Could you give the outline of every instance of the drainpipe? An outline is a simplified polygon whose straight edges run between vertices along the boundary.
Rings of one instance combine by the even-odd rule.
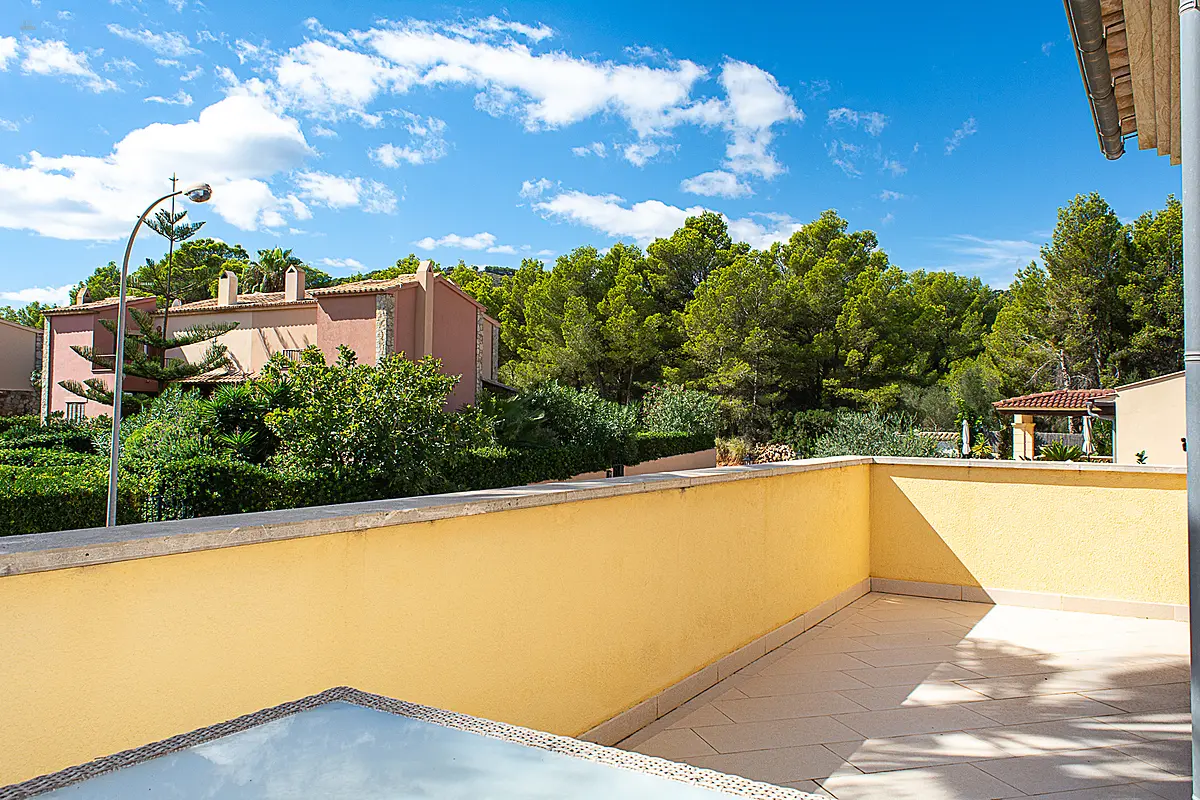
[[[1184,261],[1185,334],[1186,434],[1193,446],[1186,448],[1187,472],[1190,608],[1196,608],[1200,595],[1200,304],[1200,0],[1182,0],[1179,7],[1180,21],[1180,79]],[[1191,628],[1191,700],[1194,718],[1200,718],[1200,627],[1193,616]],[[1192,742],[1192,764],[1200,764],[1200,739],[1193,727]],[[1200,800],[1200,768],[1193,771],[1193,800]]]
[[[1115,160],[1124,153],[1120,116],[1115,96],[1111,67],[1105,44],[1106,36],[1100,0],[1064,0],[1068,18],[1077,42],[1077,57],[1091,104],[1092,112],[1103,152],[1108,159]]]

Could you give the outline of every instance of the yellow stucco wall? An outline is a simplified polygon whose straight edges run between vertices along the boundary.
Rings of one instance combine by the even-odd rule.
[[[971,466],[929,466],[876,464],[872,468],[871,503],[871,569],[873,577],[1124,600],[1187,604],[1186,476],[1172,473]]]
[[[0,786],[345,683],[374,692],[563,734],[578,734],[653,695],[869,576],[869,466],[860,465],[591,500],[0,578]]]

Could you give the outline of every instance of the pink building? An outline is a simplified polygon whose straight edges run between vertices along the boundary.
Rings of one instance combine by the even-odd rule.
[[[485,313],[484,307],[448,279],[431,271],[424,261],[416,273],[383,280],[368,280],[321,289],[305,289],[304,270],[288,269],[284,292],[239,294],[236,275],[227,271],[220,279],[217,298],[174,306],[166,317],[169,334],[198,325],[236,321],[239,326],[218,339],[227,347],[231,367],[219,374],[200,375],[189,382],[200,384],[238,381],[256,375],[273,353],[295,358],[306,346],[317,345],[331,362],[342,344],[355,351],[360,363],[373,364],[386,355],[401,353],[414,360],[430,354],[441,360],[445,373],[462,376],[447,402],[451,410],[474,402],[483,384],[496,381],[499,323]],[[88,303],[86,297],[76,297],[76,304],[46,312],[41,413],[64,412],[68,417],[110,414],[112,408],[75,396],[61,387],[60,381],[98,378],[111,387],[112,371],[99,370],[71,349],[72,344],[92,346],[100,353],[112,353],[116,338],[99,321],[116,318],[116,299]],[[199,360],[211,343],[204,342],[168,352],[168,356]],[[131,298],[129,305],[163,317],[153,298]],[[124,386],[127,391],[142,391],[154,388],[148,381],[126,377]]]

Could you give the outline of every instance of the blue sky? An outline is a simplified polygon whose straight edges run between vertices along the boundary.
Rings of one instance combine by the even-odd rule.
[[[951,268],[1003,287],[1049,236],[1057,208],[1079,192],[1099,190],[1126,220],[1163,204],[1166,194],[1179,191],[1180,171],[1135,144],[1120,162],[1107,163],[1099,153],[1062,8],[1055,3],[1023,3],[1021,24],[1000,24],[988,5],[954,3],[890,4],[785,3],[521,2],[504,5],[373,2],[246,3],[209,0],[6,0],[0,21],[0,302],[64,301],[65,288],[108,260],[119,259],[130,224],[176,170],[184,181],[208,180],[215,200],[191,213],[209,235],[257,249],[281,245],[335,275],[386,266],[410,251],[445,262],[515,265],[530,255],[548,261],[577,245],[648,240],[668,233],[699,207],[723,213],[736,236],[760,247],[834,207],[856,228],[872,228],[895,263],[907,269]],[[133,263],[164,250],[148,231],[140,236]]]

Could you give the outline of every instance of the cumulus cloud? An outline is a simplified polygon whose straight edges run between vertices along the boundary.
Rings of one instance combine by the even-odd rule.
[[[129,222],[141,212],[148,198],[163,190],[162,176],[178,172],[185,183],[204,179],[214,187],[214,198],[203,207],[243,230],[278,226],[286,212],[301,219],[307,210],[297,197],[277,197],[266,182],[271,176],[297,168],[312,152],[296,121],[274,111],[257,98],[234,95],[203,109],[196,120],[175,124],[155,123],[128,133],[106,156],[65,155],[54,157],[31,151],[18,168],[0,164],[0,228],[29,230],[48,237],[81,240],[113,240],[128,234]]]
[[[118,89],[117,85],[111,80],[100,77],[90,66],[89,57],[86,53],[72,51],[62,40],[53,40],[45,41],[34,39],[24,43],[24,58],[21,64],[22,73],[59,77],[76,83],[82,87],[97,93]]]
[[[385,167],[396,167],[403,163],[414,165],[420,165],[433,162],[445,156],[449,151],[444,136],[446,122],[434,117],[425,117],[407,112],[399,112],[407,120],[405,127],[410,135],[410,142],[402,147],[388,142],[370,151],[370,158]]]
[[[686,218],[700,214],[708,209],[701,206],[682,208],[655,200],[647,200],[629,205],[618,195],[591,195],[578,191],[566,191],[535,204],[534,208],[544,216],[587,226],[619,239],[631,239],[644,246],[655,239],[668,236],[684,224]],[[771,224],[765,225],[752,218],[726,219],[731,236],[738,241],[744,241],[756,248],[764,248],[777,241],[785,241],[803,225],[784,215],[757,215]]]
[[[607,155],[607,148],[603,142],[596,141],[587,145],[572,147],[572,153],[576,156],[580,157],[595,156],[604,159]]]
[[[193,103],[193,99],[191,95],[179,89],[174,95],[167,97],[155,95],[144,98],[144,102],[149,102],[168,105],[178,105],[186,107],[190,107]]]
[[[674,152],[677,148],[672,145],[663,145],[653,141],[643,141],[629,144],[622,149],[621,154],[624,159],[635,166],[641,167],[661,154],[667,152]]]
[[[0,37],[0,71],[6,71],[10,62],[16,59],[18,48],[16,37]]]
[[[974,117],[969,117],[959,128],[954,131],[952,135],[945,140],[945,151],[946,155],[952,154],[962,143],[969,136],[974,135],[977,131],[977,124]]]
[[[406,89],[413,79],[411,70],[394,67],[382,58],[338,47],[319,41],[309,41],[288,51],[274,65],[279,97],[285,104],[317,115],[336,119],[348,115],[363,114],[367,105],[382,92],[393,89]]]
[[[871,136],[879,136],[887,125],[888,117],[879,112],[863,112],[844,107],[829,110],[826,123],[832,127],[845,127],[860,128]]]
[[[442,248],[450,248],[474,251],[485,250],[489,253],[515,254],[516,249],[510,245],[497,245],[495,236],[487,231],[467,236],[451,233],[439,238],[426,237],[413,243],[415,246],[424,250],[430,250]]]
[[[519,193],[521,197],[528,198],[533,198],[538,197],[553,188],[555,184],[551,181],[545,178],[540,178],[536,180],[527,180],[523,181]]]
[[[126,40],[142,45],[162,56],[175,58],[198,54],[200,51],[192,47],[189,40],[184,34],[168,31],[161,33],[157,33],[145,28],[134,30],[115,24],[109,24],[106,29],[112,34]]]
[[[0,291],[0,300],[21,305],[26,305],[33,302],[60,306],[65,305],[70,301],[70,293],[73,283],[58,287],[32,287],[15,291]]]
[[[367,213],[394,213],[398,202],[396,195],[383,183],[360,177],[344,177],[316,171],[303,171],[292,177],[300,198],[325,207],[336,209],[360,207]]]
[[[351,258],[322,258],[320,263],[325,266],[337,269],[354,269],[359,270],[365,267],[363,264],[355,259]]]
[[[683,180],[680,185],[681,191],[703,196],[716,196],[729,198],[738,197],[743,197],[753,194],[752,188],[732,173],[724,170],[717,170],[708,172]]]

